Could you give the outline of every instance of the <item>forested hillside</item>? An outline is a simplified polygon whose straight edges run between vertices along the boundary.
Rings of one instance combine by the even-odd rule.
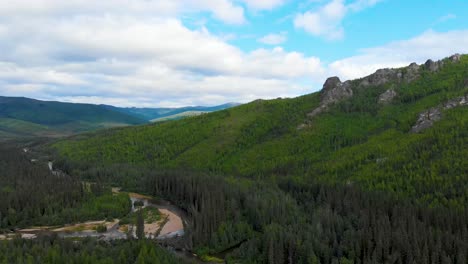
[[[103,106],[87,104],[77,104],[36,100],[27,98],[11,97],[4,97],[0,96],[0,136],[3,134],[2,138],[13,138],[29,136],[47,136],[68,135],[79,132],[94,130],[100,128],[104,128],[129,125],[142,124],[146,122],[144,119],[109,109]]]
[[[62,157],[67,159],[71,166],[89,165],[132,164],[162,168],[183,168],[246,177],[252,179],[294,177],[305,181],[313,179],[331,183],[357,183],[365,188],[390,191],[403,196],[410,196],[436,203],[465,205],[467,160],[462,158],[467,156],[467,107],[458,107],[444,111],[444,117],[432,127],[420,133],[411,133],[411,129],[421,112],[467,93],[468,65],[468,56],[463,56],[459,62],[448,62],[440,71],[432,72],[421,66],[421,77],[411,82],[396,83],[392,81],[376,86],[354,88],[354,96],[330,106],[329,110],[308,120],[307,114],[320,105],[320,92],[292,99],[257,101],[240,107],[175,122],[104,131],[91,136],[81,135],[53,145]],[[390,87],[399,95],[387,104],[378,104],[378,97]],[[307,121],[308,125],[301,129],[297,127]],[[357,86],[359,79],[352,83]]]
[[[60,167],[71,174],[90,179],[98,179],[170,199],[186,210],[192,218],[190,237],[193,249],[202,254],[211,254],[246,263],[466,263],[468,254],[468,160],[468,109],[466,105],[468,89],[468,56],[453,56],[442,61],[392,70],[381,70],[366,78],[342,83],[336,79],[329,79],[321,92],[291,99],[261,100],[235,108],[173,122],[111,130],[73,137],[52,145]]]

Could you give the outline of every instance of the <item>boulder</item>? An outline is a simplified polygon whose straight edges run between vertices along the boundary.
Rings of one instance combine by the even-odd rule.
[[[393,89],[389,89],[387,90],[379,96],[379,101],[377,101],[381,104],[386,104],[391,102],[397,95],[397,94]]]

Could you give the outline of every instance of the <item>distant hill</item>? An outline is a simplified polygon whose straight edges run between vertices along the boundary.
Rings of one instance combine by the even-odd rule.
[[[101,128],[124,126],[147,123],[145,119],[110,109],[102,106],[89,104],[79,104],[48,101],[43,101],[21,97],[4,97],[0,96],[0,137],[4,139],[21,136],[56,136],[72,134],[85,131],[89,131]]]
[[[231,103],[211,107],[195,106],[176,108],[124,108],[107,105],[68,103],[52,101],[44,101],[22,97],[8,97],[0,96],[0,140],[22,137],[32,137],[36,136],[47,137],[52,137],[68,135],[105,128],[117,127],[143,124],[153,121],[153,122],[180,119],[189,116],[226,109],[239,104]]]
[[[159,122],[172,120],[176,120],[188,117],[197,116],[203,114],[208,113],[210,112],[202,111],[185,111],[187,112],[183,112],[175,114],[168,116],[161,117],[150,120],[152,122]]]
[[[222,105],[212,106],[192,106],[176,108],[135,108],[137,107],[122,108],[113,106],[105,105],[104,106],[110,109],[131,115],[140,118],[142,118],[148,121],[159,120],[171,120],[183,118],[185,116],[191,116],[190,112],[191,113],[198,112],[207,113],[226,109],[240,105],[239,103],[227,103]],[[186,115],[181,113],[187,113]]]

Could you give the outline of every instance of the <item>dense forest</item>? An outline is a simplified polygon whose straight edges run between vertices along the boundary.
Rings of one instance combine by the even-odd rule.
[[[127,215],[130,210],[131,205],[127,194],[112,195],[110,188],[98,183],[84,183],[77,177],[64,174],[55,174],[50,171],[46,163],[30,157],[23,149],[19,148],[17,144],[6,143],[0,145],[0,196],[0,230],[12,229],[16,227],[24,227],[34,225],[55,225],[90,220],[111,219]]]
[[[91,263],[182,263],[183,261],[175,258],[172,254],[162,249],[154,242],[145,240],[143,236],[139,235],[140,241],[132,240],[103,242],[94,238],[90,238],[74,240],[58,238],[57,234],[45,231],[41,233],[33,240],[28,240],[17,238],[10,240],[2,240],[2,235],[6,235],[19,228],[28,228],[32,226],[48,226],[67,225],[88,220],[116,219],[124,217],[127,222],[134,222],[130,213],[131,203],[127,193],[112,194],[110,188],[98,182],[83,182],[80,178],[62,173],[52,172],[48,168],[46,160],[30,159],[39,153],[30,154],[28,148],[19,148],[23,144],[7,142],[0,145],[0,263]],[[137,224],[137,234],[144,232],[141,224]]]
[[[102,181],[168,199],[187,211],[191,219],[186,246],[201,255],[217,256],[231,263],[449,263],[466,264],[468,254],[468,148],[468,110],[466,106],[443,109],[441,119],[422,132],[414,133],[412,129],[420,114],[429,109],[442,105],[452,99],[468,94],[468,56],[462,56],[457,62],[445,58],[437,72],[425,66],[418,67],[414,78],[408,81],[392,80],[363,87],[361,79],[349,83],[354,96],[330,105],[325,112],[311,117],[306,115],[321,105],[322,92],[291,99],[261,100],[235,108],[180,121],[110,130],[76,136],[50,145],[48,150],[53,152],[61,169],[82,179]],[[386,104],[380,103],[380,96],[390,89],[398,95]],[[412,69],[404,68],[399,71],[405,76]]]
[[[53,215],[64,210],[64,209],[76,206],[83,198],[82,184],[77,178],[69,177],[57,177],[52,174],[45,163],[37,164],[28,159],[22,149],[12,145],[2,144],[0,148],[0,230],[11,227],[30,225],[44,217]]]
[[[468,210],[441,207],[431,208],[411,200],[398,198],[383,191],[364,191],[353,185],[332,185],[320,183],[303,183],[293,179],[286,179],[275,182],[258,181],[212,174],[203,174],[186,171],[154,171],[150,169],[130,169],[127,165],[99,171],[99,175],[120,181],[125,178],[138,178],[140,182],[134,189],[169,199],[188,212],[191,220],[188,235],[187,248],[192,249],[199,255],[217,256],[231,263],[313,263],[466,263],[468,254]]]

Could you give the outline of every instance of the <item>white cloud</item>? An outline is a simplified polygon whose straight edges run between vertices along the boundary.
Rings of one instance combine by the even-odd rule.
[[[297,15],[294,20],[294,24],[296,28],[302,28],[309,33],[318,36],[322,36],[328,39],[332,40],[341,39],[344,35],[344,31],[341,25],[341,21],[344,17],[346,13],[346,8],[343,0],[334,0],[322,7],[316,12],[309,11],[302,14]]]
[[[347,5],[346,5],[344,0],[333,0],[315,11],[308,11],[297,15],[294,19],[294,26],[297,28],[301,28],[313,35],[323,37],[329,40],[338,40],[344,38],[344,30],[341,24],[346,15],[350,12],[357,12],[372,6],[381,1],[382,0],[357,0]]]
[[[357,12],[362,10],[373,6],[378,3],[382,1],[383,0],[357,0],[348,5],[348,8],[352,10],[353,11]]]
[[[434,24],[438,24],[443,23],[450,20],[456,19],[458,17],[454,14],[448,14],[444,16],[443,16],[438,19],[437,20]]]
[[[307,84],[294,84],[298,79],[309,78],[309,84],[324,72],[320,59],[295,52],[289,52],[280,48],[262,49],[245,52],[227,43],[223,37],[214,35],[205,28],[189,29],[178,19],[164,16],[140,16],[138,12],[123,15],[116,11],[106,14],[84,10],[66,17],[59,15],[29,15],[26,11],[3,17],[0,28],[0,50],[9,50],[0,54],[0,81],[4,95],[19,95],[45,99],[64,100],[78,102],[115,102],[121,105],[148,105],[215,104],[230,101],[244,102],[258,98],[267,98],[298,95],[307,91]]]
[[[438,60],[456,53],[468,53],[468,30],[451,31],[441,33],[430,30],[416,37],[406,40],[397,41],[378,47],[363,49],[358,55],[336,61],[330,64],[328,70],[330,75],[336,75],[344,79],[351,79],[363,77],[372,73],[381,68],[398,67],[406,66],[412,62],[423,63],[428,59]]]
[[[194,10],[198,7],[202,7],[203,9],[210,10],[216,18],[228,23],[233,24],[241,24],[245,23],[244,12],[243,8],[239,6],[234,5],[231,1],[227,0],[193,0],[189,1],[193,3]]]
[[[257,40],[259,41],[259,42],[270,45],[276,45],[284,43],[287,39],[287,35],[286,32],[282,32],[277,34],[272,33],[265,36]]]
[[[120,15],[137,14],[140,16],[154,16],[159,17],[164,16],[169,17],[182,13],[202,11],[206,11],[211,12],[214,17],[224,22],[234,24],[241,24],[245,22],[244,11],[242,7],[229,0],[123,0],[103,1],[81,0],[37,0],[33,1],[27,0],[16,0],[3,3],[0,6],[0,16],[50,16],[57,15],[65,17],[69,15],[83,14],[88,15],[102,15],[109,14]]]
[[[287,0],[240,0],[243,2],[247,4],[249,8],[259,10],[270,10],[279,6],[283,5],[286,1]]]
[[[238,1],[193,0],[154,1],[132,0],[117,0],[111,4],[107,1],[99,1],[87,6],[90,1],[78,0],[61,1],[47,0],[30,1],[18,0],[0,4],[0,50],[6,52],[0,52],[0,84],[2,96],[24,96],[42,99],[115,104],[129,106],[157,106],[212,105],[230,101],[245,102],[259,98],[291,97],[317,90],[328,75],[338,75],[344,79],[361,77],[383,67],[406,65],[413,61],[422,62],[428,58],[437,59],[456,52],[468,54],[468,31],[456,31],[441,33],[430,31],[411,39],[394,42],[383,46],[365,49],[355,56],[336,61],[326,65],[317,57],[286,50],[280,47],[256,49],[246,52],[226,42],[227,36],[217,36],[201,25],[194,30],[185,26],[177,16],[180,12],[204,11],[229,23],[241,23],[246,21],[240,12]],[[331,21],[340,21],[352,7],[343,6],[341,1],[334,1],[319,10],[317,32],[322,35],[333,36],[319,28],[325,17]],[[284,39],[265,36],[262,41],[276,45],[287,38],[285,33],[279,33],[284,35]],[[365,1],[352,8],[358,10],[372,5],[375,1]],[[223,10],[235,10],[239,8],[238,15],[225,14]],[[270,8],[265,2],[258,2],[256,8]],[[330,32],[341,27],[338,22],[332,27]]]

